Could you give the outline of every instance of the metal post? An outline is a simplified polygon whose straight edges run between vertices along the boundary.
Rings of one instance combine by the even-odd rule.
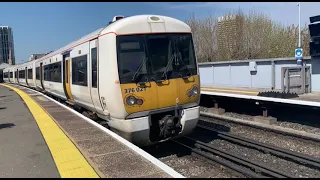
[[[217,109],[219,108],[218,103],[216,101],[214,104],[214,108]]]
[[[261,107],[263,111],[263,117],[268,117],[268,111],[266,107]]]
[[[272,90],[275,89],[275,61],[271,61],[271,88]]]
[[[298,44],[298,48],[301,48],[301,19],[300,16],[301,18],[300,13],[301,15],[300,10],[300,2],[298,3],[299,9],[299,37]]]
[[[298,28],[299,26],[298,35],[298,48],[296,50],[295,54],[297,62],[298,67],[299,66],[303,66],[303,49],[301,47],[301,17],[300,4],[301,4],[299,1],[297,5],[299,9],[299,18],[298,22],[299,20]],[[299,54],[301,55],[298,55]]]
[[[213,101],[215,110],[216,109],[218,109],[219,108],[218,103],[214,98]]]

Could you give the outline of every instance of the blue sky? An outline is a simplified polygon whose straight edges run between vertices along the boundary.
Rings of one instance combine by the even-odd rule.
[[[139,14],[156,14],[170,16],[184,21],[192,12],[199,18],[203,18],[210,14],[220,16],[229,11],[237,10],[240,7],[245,13],[251,9],[258,10],[268,15],[272,18],[285,24],[297,24],[298,10],[296,3],[286,2],[273,2],[251,3],[251,2],[237,3],[225,2],[227,3],[211,2],[190,3],[176,2],[141,2],[127,3],[123,2],[119,3],[101,2],[77,2],[73,3],[61,2],[54,3],[40,2],[29,3],[16,2],[14,3],[0,3],[0,11],[2,15],[0,18],[0,26],[9,26],[13,28],[15,48],[16,63],[21,63],[22,60],[26,61],[32,53],[42,53],[57,49],[105,25],[112,19],[114,15],[122,15],[129,16]],[[301,19],[302,23],[309,23],[309,17],[315,15],[320,15],[320,3],[315,2],[307,3],[301,3],[301,10],[302,14]]]

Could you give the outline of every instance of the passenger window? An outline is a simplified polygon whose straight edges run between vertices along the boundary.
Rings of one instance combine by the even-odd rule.
[[[77,58],[72,58],[72,84],[83,86],[87,86],[87,55],[82,55],[84,56],[75,57]]]
[[[45,65],[44,68],[44,80],[49,81],[49,67],[48,66],[50,65]]]
[[[50,64],[49,67],[49,73],[50,71],[49,76],[49,81],[54,81],[54,64]]]
[[[36,79],[39,80],[40,80],[40,67],[36,67]]]
[[[61,62],[58,62],[44,66],[44,80],[48,81],[57,82],[61,82]]]
[[[97,48],[92,48],[91,51],[92,68],[92,87],[97,88]]]
[[[34,69],[28,69],[28,79],[32,79],[32,72],[33,74],[32,70]]]

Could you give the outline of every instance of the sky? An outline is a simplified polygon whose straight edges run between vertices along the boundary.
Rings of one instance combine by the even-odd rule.
[[[67,44],[108,24],[115,15],[120,15],[129,16],[141,14],[153,14],[169,16],[184,21],[193,13],[198,18],[204,18],[209,15],[220,16],[231,11],[235,11],[240,8],[245,13],[251,10],[257,10],[267,15],[272,19],[280,22],[285,25],[294,24],[298,24],[298,7],[296,2],[113,2],[19,2],[6,3],[1,2],[0,7],[1,16],[0,17],[0,26],[9,26],[13,29],[15,55],[17,64],[28,60],[30,54],[43,53],[58,49]],[[309,16],[320,15],[320,2],[301,2],[301,24],[309,24]]]

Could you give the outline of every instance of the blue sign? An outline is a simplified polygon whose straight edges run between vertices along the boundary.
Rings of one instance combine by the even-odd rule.
[[[303,52],[301,48],[297,48],[296,50],[295,48],[295,57],[298,58],[302,58],[303,54]]]

